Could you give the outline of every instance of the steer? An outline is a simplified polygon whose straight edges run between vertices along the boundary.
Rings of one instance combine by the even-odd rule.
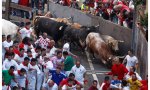
[[[97,54],[104,64],[110,66],[112,65],[112,61],[113,55],[110,49],[102,38],[99,34],[100,33],[95,33],[91,32],[93,33],[89,33],[86,38],[86,49],[92,53],[95,54],[93,53]],[[88,58],[89,58],[89,54],[87,53],[88,54]]]
[[[11,35],[14,40],[16,37],[16,35],[20,35],[18,33],[19,27],[15,24],[7,20],[3,19],[2,20],[2,35],[7,35],[5,36],[10,35]]]

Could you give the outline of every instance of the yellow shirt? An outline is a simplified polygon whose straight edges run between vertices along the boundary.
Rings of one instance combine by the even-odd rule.
[[[134,81],[131,79],[129,79],[128,82],[130,85],[130,90],[138,90],[140,86],[141,88],[142,84],[139,80]]]

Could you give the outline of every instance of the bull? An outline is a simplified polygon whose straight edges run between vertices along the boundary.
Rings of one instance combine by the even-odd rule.
[[[94,53],[98,55],[102,62],[102,63],[106,65],[110,68],[112,65],[112,61],[114,56],[112,52],[108,46],[99,34],[100,33],[95,33],[91,32],[93,33],[89,33],[86,38],[86,51],[88,57],[89,59],[89,53],[87,51],[88,51],[93,54],[94,54]]]
[[[35,17],[34,22],[34,28],[36,36],[39,37],[40,33],[46,32],[47,34],[53,38],[56,43],[59,41],[57,40],[59,40],[63,37],[63,33],[66,27],[68,26],[66,22],[62,21],[58,21],[58,19],[50,18],[42,16],[37,16],[39,17]]]
[[[101,35],[102,38],[109,47],[113,52],[117,53],[119,50],[118,44],[123,42],[125,42],[121,40],[117,40],[112,37],[108,35]]]

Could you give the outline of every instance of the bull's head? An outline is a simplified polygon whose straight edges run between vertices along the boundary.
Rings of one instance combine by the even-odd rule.
[[[108,41],[109,48],[110,46],[112,50],[116,52],[119,51],[118,43],[120,42],[124,42],[125,41],[117,40],[111,40],[113,41]]]

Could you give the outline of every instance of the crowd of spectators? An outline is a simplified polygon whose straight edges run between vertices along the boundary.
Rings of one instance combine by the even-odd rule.
[[[105,75],[104,82],[95,80],[90,85],[92,86],[87,86],[89,82],[87,81],[89,81],[86,69],[82,64],[81,62],[81,58],[74,54],[70,51],[70,45],[67,41],[63,46],[64,47],[56,48],[55,46],[55,42],[52,38],[48,38],[47,33],[44,32],[40,37],[39,39],[34,39],[31,41],[32,32],[34,32],[30,28],[30,22],[27,22],[25,27],[20,30],[19,32],[21,36],[20,38],[21,42],[20,42],[16,40],[12,40],[11,35],[6,36],[2,34],[2,76],[3,90],[18,90],[18,88],[24,90],[78,90],[82,90],[86,85],[89,89],[87,90],[98,90],[97,86],[98,82],[103,82],[100,85],[101,90],[140,90],[148,90],[148,79],[143,80],[137,72],[138,62],[139,64],[137,57],[131,53],[133,52],[129,50],[128,54],[123,61],[123,63],[122,64],[117,56],[114,60],[115,61],[111,69],[111,72],[106,73],[102,74]]]

